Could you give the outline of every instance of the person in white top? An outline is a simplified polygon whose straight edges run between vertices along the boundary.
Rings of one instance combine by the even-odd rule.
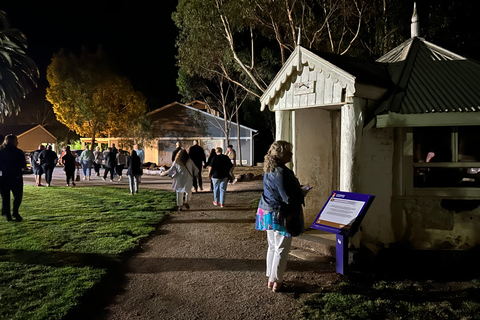
[[[184,208],[189,209],[190,207],[188,203],[191,199],[192,190],[193,184],[193,177],[198,175],[198,169],[192,160],[190,159],[186,150],[182,150],[177,153],[175,160],[170,169],[160,174],[164,176],[168,175],[173,178],[173,183],[172,187],[176,192],[176,200],[178,208],[178,211],[180,211]]]

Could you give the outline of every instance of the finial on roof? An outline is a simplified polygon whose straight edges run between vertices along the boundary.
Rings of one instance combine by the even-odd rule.
[[[298,27],[298,33],[297,42],[297,46],[300,46],[301,36],[301,29],[302,28]]]
[[[412,17],[411,30],[411,38],[418,37],[420,33],[420,26],[417,11],[416,6],[416,2],[414,2],[414,8]]]

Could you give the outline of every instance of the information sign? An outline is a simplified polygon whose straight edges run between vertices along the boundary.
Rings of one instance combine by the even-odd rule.
[[[329,198],[313,223],[312,228],[335,233],[341,233],[352,237],[357,230],[360,223],[375,197],[376,196],[363,194],[338,191],[334,191]]]
[[[315,220],[311,227],[315,229],[325,231],[336,234],[336,270],[338,273],[345,274],[348,263],[348,238],[354,235],[367,211],[376,196],[370,195],[338,191],[334,191],[329,198]]]

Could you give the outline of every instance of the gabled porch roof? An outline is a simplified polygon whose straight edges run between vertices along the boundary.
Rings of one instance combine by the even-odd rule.
[[[383,90],[390,87],[391,83],[387,70],[386,64],[380,62],[368,61],[337,54],[313,52],[298,45],[260,98],[262,112],[268,106],[271,110],[277,99],[286,91],[290,89],[288,86],[292,81],[292,77],[299,76],[305,68],[316,71],[324,77],[334,83],[338,83],[338,87],[344,88],[346,97],[353,97],[358,88],[359,84],[377,87]],[[328,106],[328,103],[318,104],[314,105],[309,105],[306,107],[323,106]],[[297,84],[303,85],[302,80]],[[320,86],[320,90],[325,89]]]

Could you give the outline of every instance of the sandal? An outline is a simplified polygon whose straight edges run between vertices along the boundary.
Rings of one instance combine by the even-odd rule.
[[[274,282],[269,281],[268,284],[268,289],[272,290],[271,289],[273,288],[274,284]]]
[[[282,286],[282,283],[279,283],[275,282],[272,289],[273,292],[279,292]]]

